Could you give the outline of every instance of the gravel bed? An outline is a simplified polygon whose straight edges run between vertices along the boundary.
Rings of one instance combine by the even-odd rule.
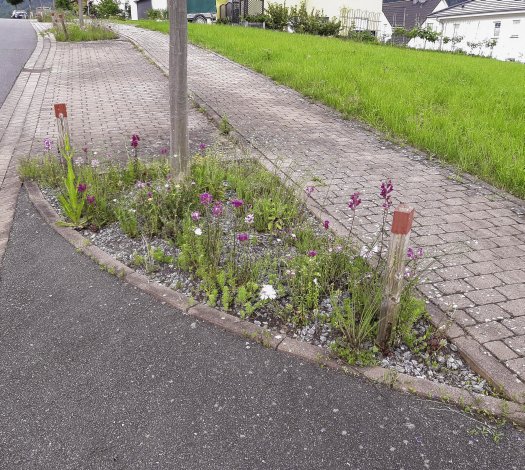
[[[455,345],[443,338],[435,344],[431,353],[423,351],[411,350],[407,345],[402,344],[391,350],[387,356],[379,354],[378,360],[380,366],[419,378],[425,378],[438,383],[459,387],[473,392],[491,395],[495,395],[494,391],[485,380],[473,372],[461,358]],[[143,257],[148,257],[148,247],[160,247],[166,255],[176,258],[179,253],[178,249],[160,238],[147,239],[132,239],[122,232],[119,225],[115,223],[102,228],[97,232],[83,229],[80,233],[94,244],[124,264],[147,276],[152,280],[176,290],[199,301],[206,300],[200,291],[200,281],[187,272],[182,271],[174,264],[157,265],[154,271],[148,271],[142,266],[137,266],[134,260],[137,254]],[[259,310],[256,317],[249,319],[256,325],[265,327],[274,333],[285,335],[304,341],[322,348],[329,348],[336,341],[338,334],[333,331],[329,322],[332,309],[329,298],[320,303],[318,319],[312,324],[299,328],[290,323],[285,323],[274,315],[271,308]],[[281,240],[275,236],[266,234],[258,234],[257,245],[250,245],[249,255],[257,257],[269,253],[283,254],[280,246]],[[56,197],[56,191],[43,188],[42,193],[58,213],[62,213]],[[420,320],[415,326],[418,337],[423,336],[431,326],[428,320]],[[225,217],[223,222],[225,231],[232,228],[233,221]],[[311,216],[312,227],[318,227],[315,217]],[[224,239],[226,245],[232,241]]]

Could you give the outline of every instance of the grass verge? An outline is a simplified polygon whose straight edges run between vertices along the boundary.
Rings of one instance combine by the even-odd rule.
[[[81,28],[81,27],[75,24],[68,24],[66,22],[67,37],[62,27],[57,27],[50,30],[54,35],[57,41],[62,42],[79,42],[86,41],[109,40],[118,38],[118,34],[106,26],[95,24],[88,24]]]
[[[312,36],[286,34],[273,31],[217,25],[213,26],[189,24],[189,37],[191,42],[218,52],[339,111],[347,118],[359,118],[393,137],[400,138],[417,147],[520,197],[525,196],[525,65],[440,52],[412,50]],[[129,24],[165,33],[170,30],[167,22],[141,20]]]

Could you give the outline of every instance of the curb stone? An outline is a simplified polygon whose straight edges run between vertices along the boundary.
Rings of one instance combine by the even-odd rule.
[[[334,370],[364,377],[376,382],[386,384],[395,390],[412,393],[424,398],[438,400],[464,407],[468,406],[482,412],[487,412],[494,416],[507,419],[517,425],[525,427],[525,406],[499,398],[485,396],[447,385],[438,384],[429,380],[416,378],[381,367],[369,367],[361,368],[344,365],[341,361],[331,359],[327,350],[294,339],[273,334],[266,329],[201,303],[192,305],[188,297],[169,288],[149,281],[147,277],[137,273],[99,249],[89,245],[88,241],[72,228],[57,226],[58,216],[34,182],[24,182],[30,199],[46,222],[57,232],[81,252],[88,255],[102,266],[109,262],[116,271],[114,274],[125,273],[121,278],[133,286],[182,311],[182,314],[191,316],[273,349]],[[79,243],[81,237],[85,242]]]

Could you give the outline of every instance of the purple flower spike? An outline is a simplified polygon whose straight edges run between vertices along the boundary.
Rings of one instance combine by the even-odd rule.
[[[95,205],[96,203],[96,199],[94,195],[88,195],[86,199],[88,204],[91,205]]]
[[[323,223],[323,228],[324,226],[325,230],[328,230],[330,225],[330,224],[329,220],[325,220]]]
[[[314,257],[317,256],[317,251],[313,250],[311,250],[308,252],[308,256],[310,257]]]
[[[141,189],[145,188],[146,187],[146,183],[141,181],[137,181],[136,186],[136,188]]]
[[[192,211],[191,216],[192,220],[195,221],[195,222],[200,220],[200,213],[197,211],[193,212]]]
[[[221,202],[219,200],[217,203],[216,201],[212,209],[212,215],[215,217],[220,217],[223,213],[223,206]]]
[[[237,236],[238,241],[240,242],[244,242],[248,240],[249,239],[249,235],[246,233],[239,233]]]
[[[392,203],[391,198],[391,194],[394,188],[391,180],[386,181],[388,182],[382,182],[381,184],[380,197],[384,200],[383,205],[383,209],[387,210],[391,207]]]
[[[203,193],[199,196],[200,200],[200,203],[203,205],[210,205],[213,201],[213,196],[209,193]]]
[[[423,248],[418,248],[417,252],[417,256],[418,258],[422,258],[424,255],[424,253]]]
[[[163,155],[167,155],[169,152],[169,148],[165,147],[162,147],[160,150],[160,154]]]
[[[138,146],[140,141],[140,137],[136,134],[133,134],[131,138],[131,145],[135,150]]]
[[[412,260],[415,259],[415,255],[414,251],[412,247],[409,247],[407,251],[407,257]]]
[[[242,207],[244,203],[243,200],[239,199],[235,199],[231,200],[232,207],[238,208]]]
[[[151,199],[153,196],[152,192],[148,192],[147,195],[148,199]]]
[[[49,152],[51,150],[53,143],[53,141],[48,137],[46,137],[43,142],[44,146],[44,150]]]
[[[309,197],[315,190],[315,187],[313,186],[307,186],[305,189],[305,191]]]
[[[348,207],[353,211],[355,211],[357,207],[361,204],[360,193],[358,192],[356,192],[351,195],[350,200],[348,203]]]
[[[80,183],[77,188],[78,193],[84,193],[86,191],[87,187],[87,185],[82,183]]]
[[[199,151],[202,153],[204,153],[207,147],[206,144],[202,143],[200,143],[199,146]]]

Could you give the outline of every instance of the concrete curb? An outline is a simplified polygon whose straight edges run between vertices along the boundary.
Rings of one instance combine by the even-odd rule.
[[[273,334],[264,328],[203,304],[193,304],[189,298],[167,287],[149,281],[147,277],[137,273],[96,247],[91,245],[89,241],[72,228],[57,226],[58,216],[34,182],[24,182],[31,201],[44,219],[53,229],[69,242],[79,251],[89,256],[104,269],[139,289],[168,304],[185,314],[214,325],[239,336],[258,342],[264,346],[337,371],[365,377],[376,382],[386,384],[396,390],[413,393],[427,399],[434,399],[488,413],[494,416],[506,418],[516,424],[525,427],[525,406],[499,398],[489,397],[446,385],[441,385],[426,379],[420,379],[380,367],[361,368],[344,365],[341,361],[332,359],[327,350],[295,339]]]

